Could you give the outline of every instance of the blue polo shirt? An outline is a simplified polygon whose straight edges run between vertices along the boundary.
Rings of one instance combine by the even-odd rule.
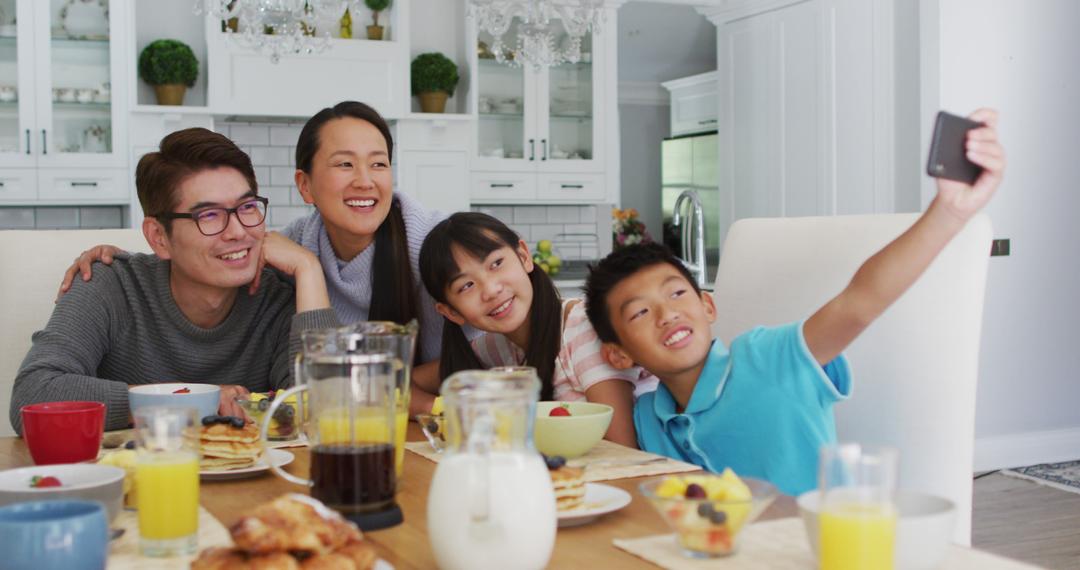
[[[846,358],[842,355],[821,367],[807,348],[801,322],[773,328],[760,327],[736,337],[729,352],[719,340],[714,341],[684,413],[676,413],[676,403],[670,391],[662,383],[655,391],[641,396],[634,407],[634,419],[639,445],[642,449],[698,465],[707,470],[718,473],[728,466],[738,474],[768,480],[786,494],[795,495],[817,487],[818,452],[821,446],[836,440],[833,404],[848,397],[851,391],[851,375]]]

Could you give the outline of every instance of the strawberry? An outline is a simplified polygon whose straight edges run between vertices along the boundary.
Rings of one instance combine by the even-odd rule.
[[[174,391],[173,394],[187,394],[191,392],[189,388],[185,387]]]
[[[549,413],[549,417],[553,417],[572,416],[567,406],[559,406],[551,409]]]
[[[61,487],[61,483],[55,476],[34,476],[31,480],[30,486],[33,488]]]

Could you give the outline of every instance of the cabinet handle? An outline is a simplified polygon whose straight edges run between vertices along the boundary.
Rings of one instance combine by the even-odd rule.
[[[492,188],[513,188],[514,184],[510,183],[491,183],[490,186]]]
[[[31,133],[30,129],[26,129],[26,154],[29,155],[31,154]]]
[[[541,160],[546,162],[547,158],[547,139],[542,139],[541,142],[542,156]]]
[[[582,189],[584,186],[580,184],[562,184],[560,185],[562,189]]]
[[[47,154],[47,138],[46,129],[42,129],[42,155]]]
[[[710,120],[706,120],[700,121],[698,123],[699,125],[703,125],[716,124],[718,121],[718,119],[708,119]]]
[[[82,182],[74,181],[69,184],[73,187],[97,187],[99,183],[95,182]]]
[[[529,139],[530,151],[529,161],[534,161],[535,159],[535,139]]]

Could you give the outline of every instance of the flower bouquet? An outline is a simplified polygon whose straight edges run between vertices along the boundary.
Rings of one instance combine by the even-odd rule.
[[[622,209],[612,208],[613,249],[640,243],[649,243],[653,241],[644,223],[639,219],[637,210],[633,208]]]

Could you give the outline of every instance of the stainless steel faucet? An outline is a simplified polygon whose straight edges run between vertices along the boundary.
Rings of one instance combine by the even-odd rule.
[[[684,264],[695,277],[699,287],[706,287],[705,231],[703,206],[699,196],[695,190],[687,189],[678,196],[673,209],[672,226],[679,232],[681,249],[680,255]],[[683,224],[681,215],[684,201],[689,201],[691,212],[687,223]]]

